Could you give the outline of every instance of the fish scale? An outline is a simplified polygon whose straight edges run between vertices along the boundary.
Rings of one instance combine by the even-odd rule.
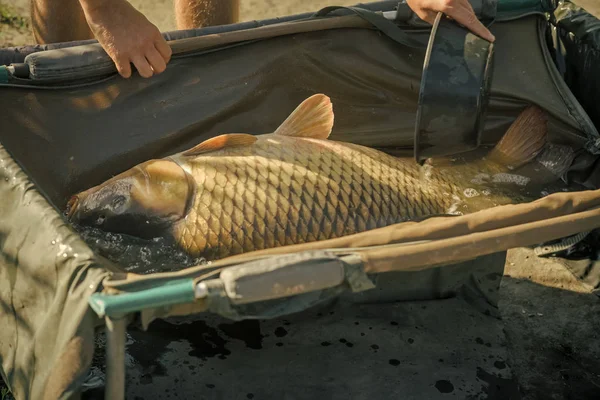
[[[214,259],[256,250],[330,239],[417,218],[458,211],[471,212],[501,204],[509,204],[524,199],[516,191],[500,189],[472,199],[464,194],[467,188],[472,195],[488,179],[512,173],[507,165],[523,165],[532,160],[544,146],[547,132],[546,115],[536,106],[525,109],[491,153],[484,160],[447,166],[418,165],[411,159],[393,157],[377,150],[354,144],[327,140],[332,130],[334,117],[330,99],[323,94],[312,96],[299,105],[274,133],[265,135],[225,134],[207,140],[190,149],[161,160],[150,160],[126,171],[100,185],[73,196],[67,205],[67,215],[73,220],[101,227],[107,230],[145,237],[168,236],[190,255]],[[481,183],[471,183],[477,176]]]
[[[420,166],[413,164],[408,169],[405,162],[387,155],[357,146],[300,138],[280,137],[271,139],[261,138],[254,144],[246,147],[223,149],[217,154],[188,161],[192,177],[199,177],[196,197],[191,208],[210,212],[192,212],[175,227],[175,237],[181,237],[180,244],[189,253],[202,255],[214,259],[241,252],[328,239],[355,233],[430,214],[444,213],[451,205],[450,197],[431,192],[428,187],[434,185],[456,195],[461,194],[456,186],[433,179],[425,183],[418,180]],[[223,179],[213,179],[210,185],[202,185],[208,176],[207,171],[217,171]],[[197,226],[207,227],[208,232],[197,232]],[[229,176],[236,176],[235,181],[229,182]],[[225,190],[231,184],[236,190]],[[280,147],[291,151],[281,152]],[[344,163],[351,158],[352,164]]]

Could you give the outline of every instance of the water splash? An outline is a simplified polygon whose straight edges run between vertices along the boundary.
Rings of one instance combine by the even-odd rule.
[[[140,274],[147,274],[159,272],[169,272],[181,270],[191,266],[209,264],[205,258],[193,258],[163,238],[156,238],[149,240],[145,240],[122,234],[110,233],[91,227],[75,226],[82,239],[98,254],[116,264],[128,272]]]
[[[503,173],[499,173],[492,176],[492,183],[504,183],[515,184],[519,186],[525,186],[529,183],[531,179],[525,176],[515,174]]]
[[[575,157],[575,151],[569,146],[548,143],[540,155],[538,156],[536,161],[553,174],[560,177],[572,163]]]
[[[464,196],[468,198],[471,198],[479,196],[479,192],[475,189],[473,188],[466,188],[463,192]]]
[[[420,175],[421,179],[425,180],[429,180],[432,176],[432,174],[434,170],[433,166],[429,164],[425,164],[423,165],[422,165],[419,172],[420,172]]]
[[[451,206],[447,209],[446,213],[450,215],[463,215],[463,213],[459,211],[458,210],[459,206],[461,205],[462,201],[458,196],[454,195],[452,197],[453,201],[451,204]]]

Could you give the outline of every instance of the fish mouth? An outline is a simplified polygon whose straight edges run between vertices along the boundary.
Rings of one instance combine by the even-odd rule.
[[[65,213],[67,217],[68,220],[71,221],[76,211],[77,211],[80,199],[77,195],[73,195],[69,200],[66,207]]]

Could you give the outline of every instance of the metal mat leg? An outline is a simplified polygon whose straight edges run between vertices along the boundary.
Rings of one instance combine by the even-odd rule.
[[[106,351],[106,377],[105,400],[124,400],[125,396],[125,352],[126,330],[126,318],[120,318],[116,319],[108,317],[105,318],[107,332]]]

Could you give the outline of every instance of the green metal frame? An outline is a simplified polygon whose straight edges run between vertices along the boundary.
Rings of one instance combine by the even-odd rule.
[[[112,295],[100,293],[96,293],[91,296],[88,301],[92,309],[96,312],[99,317],[120,318],[128,314],[146,309],[162,307],[195,301],[195,288],[193,279],[188,279],[179,279],[163,283],[159,286],[135,292]]]
[[[4,83],[8,83],[9,79],[9,75],[10,75],[7,67],[3,65],[0,65],[0,84]]]

